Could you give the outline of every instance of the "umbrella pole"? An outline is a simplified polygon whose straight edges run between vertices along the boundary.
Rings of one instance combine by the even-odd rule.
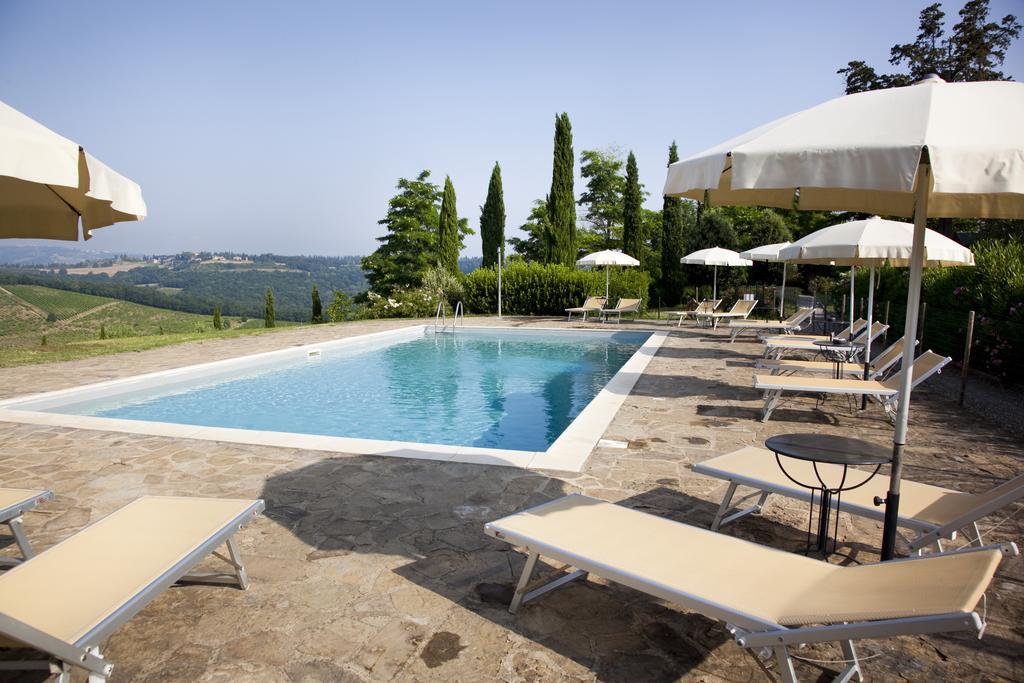
[[[889,488],[885,502],[885,512],[881,556],[882,561],[893,559],[895,551],[903,454],[907,435],[912,379],[912,367],[914,356],[924,256],[924,245],[928,207],[928,197],[932,180],[930,164],[922,163],[918,170],[918,185],[915,193],[914,230],[906,313],[903,354],[901,362],[900,389],[898,396],[898,409],[893,440],[893,453]]]
[[[717,265],[714,266],[713,285],[713,295],[712,299],[717,301]]]
[[[606,265],[606,290],[605,303],[605,307],[610,307],[608,297],[609,299],[609,281],[610,283],[609,267],[610,266]]]
[[[871,265],[869,273],[869,289],[867,317],[867,321],[868,337],[865,344],[863,374],[864,380],[868,380],[871,357],[871,328],[873,324],[873,304],[874,290],[875,266]],[[867,395],[862,395],[862,402],[861,409],[865,410],[867,401]]]
[[[787,274],[787,269],[788,263],[784,262],[783,265],[783,275],[779,311],[779,317],[780,321],[785,318],[784,313],[785,293]]]
[[[499,248],[499,254],[497,274],[498,297],[497,298],[497,315],[500,320],[502,317],[502,279],[503,257],[503,246]]]
[[[849,339],[853,339],[854,308],[855,284],[855,280],[856,266],[851,266],[850,277],[849,313],[850,311],[849,322],[851,333]],[[867,331],[870,335],[870,330]]]

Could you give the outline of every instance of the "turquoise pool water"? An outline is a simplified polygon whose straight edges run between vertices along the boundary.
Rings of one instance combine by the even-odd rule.
[[[583,333],[506,333],[474,330],[419,338],[365,350],[326,349],[319,360],[300,359],[234,377],[205,379],[121,398],[117,396],[54,408],[56,412],[178,424],[534,451],[545,451],[649,337],[647,332]]]

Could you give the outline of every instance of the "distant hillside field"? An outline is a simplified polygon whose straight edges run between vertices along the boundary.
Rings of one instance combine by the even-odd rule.
[[[262,318],[243,321],[239,317],[224,316],[223,323],[228,329],[218,331],[213,328],[212,316],[151,307],[121,300],[29,285],[1,285],[0,293],[0,367],[78,358],[132,350],[141,350],[180,342],[264,331]],[[295,324],[279,321],[280,326]]]

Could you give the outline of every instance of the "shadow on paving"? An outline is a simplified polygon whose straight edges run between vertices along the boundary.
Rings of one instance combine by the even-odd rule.
[[[523,608],[517,616],[506,609],[526,556],[482,533],[484,523],[571,492],[565,482],[523,469],[373,457],[330,458],[267,480],[262,496],[267,502],[266,516],[283,526],[313,548],[306,559],[311,562],[356,553],[391,554],[411,559],[395,573],[488,620],[583,665],[605,681],[672,680],[698,667],[730,637],[722,624],[699,615],[680,612],[644,594],[618,585],[591,581],[571,584]],[[663,487],[629,498],[622,504],[678,519],[707,524],[714,512],[713,504]],[[438,632],[419,654],[430,667],[459,656],[461,640],[473,641],[473,634]],[[754,664],[737,649],[736,655],[752,672]]]

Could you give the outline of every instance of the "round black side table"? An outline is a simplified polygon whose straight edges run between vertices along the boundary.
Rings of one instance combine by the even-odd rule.
[[[794,483],[811,491],[807,541],[808,552],[813,549],[827,557],[830,553],[828,549],[828,540],[832,498],[836,497],[836,518],[832,537],[832,552],[835,552],[838,527],[838,515],[842,492],[860,488],[877,474],[882,465],[891,462],[892,453],[890,448],[852,438],[810,433],[776,435],[766,440],[765,446],[774,453],[781,471]],[[811,462],[817,483],[802,482],[792,476],[785,468],[781,456]],[[838,484],[826,482],[819,471],[818,462],[842,466],[842,475]],[[857,465],[874,466],[874,470],[857,483],[848,486],[849,467]],[[817,536],[815,544],[811,546],[811,531],[814,517],[815,493],[819,495],[819,504]],[[865,472],[855,470],[859,475]]]

